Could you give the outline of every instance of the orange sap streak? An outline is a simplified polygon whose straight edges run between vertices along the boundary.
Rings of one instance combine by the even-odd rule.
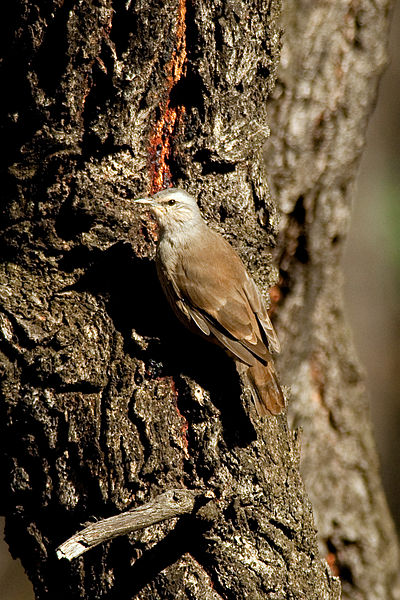
[[[149,157],[150,181],[150,193],[152,194],[164,188],[172,186],[172,177],[169,165],[169,160],[173,151],[173,139],[184,112],[184,106],[170,107],[170,93],[183,74],[186,60],[186,25],[185,21],[186,11],[186,0],[180,0],[179,4],[176,31],[176,47],[167,66],[167,76],[166,83],[167,99],[162,101],[159,106],[160,117],[155,124],[150,138]]]

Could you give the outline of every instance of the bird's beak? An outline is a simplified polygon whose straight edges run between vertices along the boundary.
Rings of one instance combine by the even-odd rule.
[[[132,201],[135,203],[146,204],[150,204],[150,205],[154,204],[154,200],[151,198],[148,197],[144,198],[139,198]]]

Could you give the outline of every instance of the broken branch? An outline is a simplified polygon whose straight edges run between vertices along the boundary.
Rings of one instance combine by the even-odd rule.
[[[133,532],[192,511],[196,500],[200,493],[192,490],[180,489],[173,489],[162,494],[142,506],[94,523],[90,525],[64,542],[56,549],[58,559],[64,558],[71,560],[81,555],[90,549],[103,542],[119,536]]]

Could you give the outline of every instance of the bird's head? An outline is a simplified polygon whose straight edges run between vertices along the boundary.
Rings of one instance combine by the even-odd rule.
[[[172,230],[178,228],[184,224],[193,223],[202,218],[196,200],[190,194],[183,190],[178,188],[170,188],[161,191],[150,197],[136,199],[135,202],[148,205],[150,210],[155,217],[161,228],[165,230]]]

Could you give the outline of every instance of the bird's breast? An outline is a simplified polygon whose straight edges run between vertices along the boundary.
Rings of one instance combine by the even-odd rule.
[[[157,248],[157,260],[164,272],[172,276],[180,270],[182,261],[184,259],[190,259],[196,252],[196,248],[198,244],[198,237],[194,235],[192,231],[186,231],[184,232],[175,232],[173,233],[165,232],[161,238]]]
[[[159,266],[163,268],[161,269],[166,272],[173,272],[175,269],[177,258],[177,251],[175,246],[169,238],[163,237],[160,242],[157,249],[156,259]]]

